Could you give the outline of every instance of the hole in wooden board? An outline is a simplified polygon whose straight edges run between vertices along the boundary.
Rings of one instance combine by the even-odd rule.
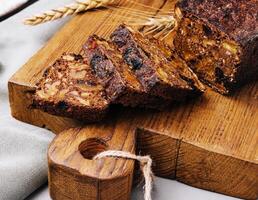
[[[78,148],[82,156],[87,159],[93,159],[93,157],[99,153],[103,152],[103,151],[107,150],[108,146],[104,140],[100,138],[89,138],[81,142]]]

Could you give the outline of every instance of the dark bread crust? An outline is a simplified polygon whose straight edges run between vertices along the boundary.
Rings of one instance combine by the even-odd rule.
[[[148,39],[144,37],[141,33],[130,28],[124,25],[120,25],[111,35],[111,40],[117,47],[120,51],[123,56],[123,58],[131,67],[131,69],[144,87],[150,94],[154,95],[159,96],[166,99],[182,101],[185,97],[192,93],[196,93],[196,90],[201,91],[200,87],[193,88],[192,82],[190,85],[188,80],[182,78],[175,64],[168,60],[166,56],[164,51],[161,49],[162,45],[156,40],[152,38],[152,42]],[[181,59],[177,59],[177,64],[182,62],[185,62]],[[185,64],[184,67],[188,68]],[[193,78],[189,76],[190,79]]]
[[[102,120],[107,112],[108,106],[108,102],[103,88],[98,81],[93,75],[92,71],[89,66],[83,63],[83,56],[76,54],[63,54],[56,62],[45,71],[42,79],[38,82],[36,91],[33,100],[33,107],[40,109],[51,114],[61,116],[73,118],[85,121],[86,122],[92,122]]]
[[[108,112],[108,108],[107,107],[103,108],[99,107],[94,107],[88,108],[83,106],[77,105],[70,103],[66,103],[62,102],[56,103],[52,101],[46,101],[37,99],[34,99],[32,107],[36,108],[53,115],[71,118],[82,121],[86,123],[90,123],[97,122],[102,120],[106,117]]]
[[[177,51],[182,58],[186,60],[187,64],[196,72],[200,79],[217,91],[223,94],[228,94],[232,92],[241,85],[252,80],[257,79],[258,73],[258,42],[258,0],[220,0],[216,1],[208,0],[182,0],[176,5],[181,11],[183,16],[178,29],[174,43]]]

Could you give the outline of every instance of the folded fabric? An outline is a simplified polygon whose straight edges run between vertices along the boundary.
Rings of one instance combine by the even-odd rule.
[[[54,136],[51,132],[46,130],[22,123],[14,119],[5,119],[8,117],[2,116],[0,119],[1,123],[0,130],[0,138],[1,136],[0,145],[0,200],[12,200],[23,199],[40,186],[42,183],[47,181],[47,160],[46,158],[48,145]]]

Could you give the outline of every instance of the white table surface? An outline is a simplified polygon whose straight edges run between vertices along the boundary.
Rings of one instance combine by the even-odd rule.
[[[6,118],[10,119],[9,126],[19,126],[19,123],[15,122],[15,120],[11,120],[10,112],[8,102],[7,81],[11,75],[45,44],[51,37],[68,19],[58,21],[41,25],[35,27],[25,26],[22,24],[22,20],[34,13],[56,7],[57,5],[61,5],[72,1],[73,0],[61,0],[57,1],[45,0],[41,0],[19,13],[5,21],[0,23],[0,69],[3,68],[3,74],[0,81],[0,114]],[[153,194],[153,199],[164,200],[186,200],[190,199],[207,200],[232,200],[237,198],[230,197],[215,193],[199,189],[194,188],[178,182],[159,178],[156,178]],[[50,199],[47,185],[45,184],[26,199],[31,200],[46,200]],[[142,199],[142,188],[138,187],[139,188],[134,188],[132,198],[138,200]],[[35,130],[39,130],[36,126]],[[35,134],[35,131],[32,133]]]

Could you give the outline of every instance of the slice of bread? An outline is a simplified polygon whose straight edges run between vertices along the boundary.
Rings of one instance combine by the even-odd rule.
[[[198,79],[197,79],[184,62],[184,61],[178,58],[174,58],[172,62],[168,60],[164,51],[161,47],[161,43],[156,41],[153,39],[149,39],[143,36],[140,32],[136,31],[131,28],[124,25],[120,25],[111,35],[111,40],[117,47],[121,53],[125,62],[131,66],[131,71],[133,71],[138,79],[142,84],[149,94],[162,97],[162,98],[181,101],[190,95],[204,91],[201,82],[196,83]],[[188,71],[188,79],[182,77],[183,71]]]
[[[89,122],[98,121],[104,118],[109,103],[104,89],[97,78],[93,75],[93,71],[88,65],[83,62],[83,56],[76,54],[63,54],[56,62],[45,71],[42,78],[38,83],[33,102],[33,107],[41,109],[51,114],[83,120]]]
[[[129,106],[133,107],[137,106],[153,108],[160,108],[168,102],[163,98],[159,97],[150,95],[138,79],[127,63],[125,63],[120,52],[116,48],[113,44],[100,37],[93,35],[87,41],[83,47],[82,54],[85,58],[86,63],[94,70],[96,76],[100,79],[102,84],[105,89],[107,96],[111,103],[116,104],[121,104],[125,106]]]

